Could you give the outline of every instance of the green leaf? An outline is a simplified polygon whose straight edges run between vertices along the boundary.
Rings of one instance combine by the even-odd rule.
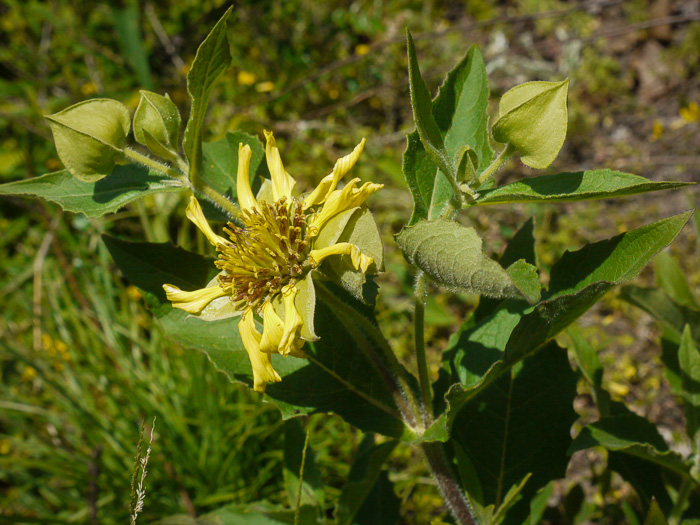
[[[464,146],[468,146],[477,156],[477,164],[482,171],[493,160],[493,152],[490,146],[487,127],[489,90],[488,81],[482,56],[476,46],[472,46],[464,57],[447,76],[432,104],[432,115],[444,141],[446,155],[452,159]],[[407,135],[407,146],[403,160],[403,172],[414,201],[414,209],[408,225],[412,225],[420,219],[436,218],[452,196],[452,186],[421,142],[419,132],[415,131]]]
[[[409,82],[414,119],[423,145],[437,167],[444,173],[454,178],[455,169],[452,163],[452,159],[447,152],[442,135],[433,115],[431,97],[427,87],[420,73],[416,52],[411,34],[407,27],[406,33],[407,41],[409,76]]]
[[[654,267],[657,286],[660,286],[670,297],[676,303],[696,309],[698,308],[697,300],[688,283],[685,272],[682,269],[677,261],[666,251],[661,251],[654,261]]]
[[[671,511],[673,504],[667,488],[668,478],[668,471],[660,466],[631,455],[620,452],[609,451],[608,456],[608,469],[617,473],[634,488],[642,505],[642,512],[648,511],[650,505],[653,500],[657,500],[661,509],[667,512]]]
[[[683,476],[688,476],[690,469],[681,456],[670,450],[656,428],[651,422],[627,409],[624,413],[620,413],[620,407],[618,403],[617,413],[613,416],[605,417],[584,427],[572,443],[569,449],[568,454],[596,446],[601,446],[611,451],[621,452],[661,466]]]
[[[530,515],[525,525],[536,525],[540,524],[546,510],[548,501],[553,493],[554,486],[554,482],[552,481],[539,490],[535,496],[531,499],[530,506]]]
[[[675,238],[694,212],[688,211],[618,235],[610,239],[591,244],[575,252],[566,252],[551,270],[549,298],[572,293],[582,289],[591,284],[603,282],[615,284],[620,284],[637,276],[642,269],[655,255]]]
[[[515,87],[503,95],[499,104],[499,115],[492,127],[493,136],[496,141],[513,145],[519,151],[521,160],[525,165],[537,169],[544,169],[552,163],[558,154],[565,139],[568,121],[567,104],[568,79],[562,82],[528,82]]]
[[[473,228],[463,226],[454,221],[442,219],[432,221],[421,221],[412,226],[404,227],[396,237],[397,243],[408,261],[414,264],[441,285],[491,297],[524,297],[508,273],[496,262],[484,255],[481,249],[482,241]]]
[[[173,516],[157,521],[158,525],[319,525],[318,516],[319,509],[309,506],[300,506],[298,520],[296,522],[296,509],[290,509],[273,506],[263,501],[245,505],[235,504],[229,505],[196,518],[185,514]]]
[[[201,176],[204,181],[218,192],[233,199],[237,197],[237,175],[239,142],[251,146],[252,154],[250,165],[250,180],[252,185],[256,175],[265,173],[264,166],[261,162],[265,155],[265,150],[258,137],[239,131],[234,132],[227,132],[223,138],[214,142],[207,142],[203,144],[203,168]]]
[[[573,408],[573,400],[576,394],[576,376],[570,368],[566,351],[553,343],[502,376],[470,401],[459,413],[452,428],[453,439],[460,444],[478,474],[483,493],[483,506],[494,504],[497,508],[505,502],[508,489],[519,484],[529,473],[533,474],[522,490],[523,501],[513,507],[508,517],[508,523],[522,523],[529,511],[529,499],[550,480],[564,477],[568,460],[566,452],[571,442],[570,429],[577,416]]]
[[[113,170],[116,161],[121,155],[130,129],[131,121],[129,110],[122,103],[109,99],[92,99],[73,105],[55,114],[46,116],[51,128],[59,157],[67,169],[76,177],[85,182],[94,182],[106,176]]]
[[[668,522],[657,501],[654,498],[651,502],[644,524],[645,525],[668,525]]]
[[[667,334],[675,345],[680,343],[681,335],[686,324],[690,326],[694,341],[700,341],[700,310],[677,304],[663,290],[656,288],[646,288],[630,285],[622,288],[619,297],[642,309],[651,315],[668,330]]]
[[[210,95],[215,81],[229,66],[232,59],[228,42],[226,22],[234,7],[230,7],[221,18],[199,47],[191,68],[187,76],[187,89],[192,101],[192,105],[183,140],[183,148],[190,163],[190,176],[194,178],[198,177],[202,169],[202,130],[204,118]]]
[[[533,304],[539,301],[541,292],[541,288],[538,271],[536,267],[528,263],[524,259],[520,259],[505,269],[515,285],[520,291],[529,303]]]
[[[610,409],[611,399],[609,393],[603,389],[602,385],[604,369],[598,355],[597,349],[590,345],[583,337],[580,332],[574,325],[568,328],[568,334],[572,340],[575,359],[580,373],[592,388],[594,401],[601,417],[606,417],[610,415]]]
[[[99,217],[105,214],[114,212],[130,202],[150,194],[182,191],[186,189],[178,182],[164,175],[154,171],[149,172],[145,167],[131,164],[115,166],[109,177],[90,182],[85,182],[76,178],[67,170],[46,174],[35,178],[8,183],[0,185],[0,195],[12,195],[35,196],[57,203],[66,211],[84,214],[89,217]]]
[[[393,437],[404,436],[405,428],[391,394],[384,379],[366,359],[335,314],[321,301],[317,301],[314,316],[315,330],[320,339],[305,346],[310,359],[288,358],[273,354],[273,366],[284,380],[267,386],[266,397],[279,408],[285,419],[304,414],[319,413],[336,413],[361,430],[381,433]],[[126,278],[143,291],[151,309],[162,324],[167,335],[185,346],[204,351],[213,364],[232,381],[240,381],[252,387],[253,382],[251,366],[237,329],[238,318],[230,318],[217,321],[205,321],[170,306],[161,287],[165,282],[186,290],[204,288],[217,272],[212,259],[175,247],[168,243],[160,244],[123,241],[106,235],[103,239],[116,263]],[[371,322],[375,323],[371,308],[366,308],[360,313]],[[343,296],[343,300],[357,308],[363,308],[348,296]]]
[[[683,393],[684,410],[686,418],[686,431],[693,445],[694,450],[697,450],[697,434],[700,427],[700,353],[695,344],[691,333],[690,326],[686,324],[683,331],[678,355],[681,374]]]
[[[373,434],[366,434],[361,443],[348,475],[346,483],[342,490],[336,506],[335,517],[337,525],[351,525],[356,515],[375,485],[382,471],[382,467],[396,446],[397,442],[392,440],[376,445]]]
[[[168,97],[142,90],[139,104],[134,115],[133,128],[136,141],[146,146],[155,154],[172,161],[176,161],[178,157],[177,153],[179,149],[179,137],[181,121],[180,115],[176,106]]]
[[[306,440],[306,434],[298,418],[284,421],[284,468],[283,472],[288,501],[292,508],[296,507],[298,499],[299,479]],[[320,472],[316,464],[315,455],[311,447],[307,445],[305,453],[300,505],[309,505],[313,507],[322,507],[324,498],[323,484]]]
[[[680,188],[694,183],[680,182],[655,182],[639,176],[607,169],[580,172],[552,174],[524,179],[494,189],[480,190],[474,205],[487,205],[506,204],[520,202],[565,202],[617,197],[653,191]]]

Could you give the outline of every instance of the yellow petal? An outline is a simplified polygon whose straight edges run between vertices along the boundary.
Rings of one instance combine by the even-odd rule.
[[[284,355],[289,355],[298,350],[303,346],[303,341],[299,335],[303,320],[296,308],[295,304],[295,300],[297,293],[297,289],[292,285],[287,285],[283,290],[285,312],[284,329],[282,337],[279,346],[279,352]]]
[[[273,195],[275,202],[285,196],[288,201],[292,199],[292,191],[296,182],[286,171],[282,163],[281,157],[272,132],[264,131],[266,139],[266,159],[272,182]]]
[[[333,255],[350,255],[354,269],[360,269],[364,274],[374,262],[372,258],[362,254],[359,248],[355,245],[342,242],[323,248],[311,251],[308,256],[314,267],[317,267],[327,257]]]
[[[250,177],[249,172],[252,153],[250,146],[239,143],[237,178],[237,195],[239,203],[242,209],[250,210],[259,208],[258,204],[252,192],[250,184]]]
[[[331,174],[323,178],[315,190],[304,199],[304,210],[312,206],[323,203],[330,193],[335,190],[338,183],[349,171],[358,160],[366,142],[364,137],[350,154],[343,157],[337,161]]]
[[[163,289],[165,290],[167,298],[171,302],[173,307],[183,310],[191,314],[196,315],[200,313],[210,302],[227,294],[222,288],[218,286],[211,287],[193,291],[184,291],[173,285],[168,284],[164,284]]]
[[[282,319],[278,316],[270,302],[266,302],[262,313],[264,324],[262,338],[260,346],[260,351],[267,353],[277,353],[284,332],[283,329],[284,325]]]
[[[186,210],[186,215],[188,219],[192,221],[205,236],[212,245],[216,247],[219,244],[228,242],[224,238],[215,234],[209,225],[205,217],[201,207],[194,195],[190,197],[190,202]]]
[[[254,381],[254,390],[264,393],[267,383],[274,382],[280,382],[281,378],[277,372],[273,369],[270,355],[260,351],[260,345],[262,336],[255,327],[253,315],[252,311],[245,312],[238,325],[240,335],[251,362]]]
[[[317,234],[326,222],[334,216],[343,211],[359,206],[364,203],[367,198],[383,187],[383,185],[367,182],[357,189],[356,185],[361,180],[357,178],[352,180],[341,190],[335,190],[328,196],[320,212],[312,219],[310,233],[313,235]]]

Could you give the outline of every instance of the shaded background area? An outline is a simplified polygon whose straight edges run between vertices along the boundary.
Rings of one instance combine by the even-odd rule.
[[[411,199],[401,176],[401,155],[412,124],[407,85],[404,29],[413,31],[424,76],[432,92],[472,43],[479,43],[486,60],[494,105],[502,93],[522,81],[570,79],[568,137],[550,172],[610,167],[658,180],[700,181],[700,2],[679,0],[564,2],[554,0],[470,1],[341,1],[248,2],[235,7],[230,24],[233,64],[213,91],[205,140],[216,140],[233,128],[261,135],[264,128],[274,130],[286,165],[304,190],[312,187],[364,136],[369,140],[355,174],[387,185],[370,202],[387,246],[387,271],[382,277],[378,318],[403,358],[408,361],[412,277],[391,238],[410,215]],[[0,296],[4,299],[0,329],[0,522],[51,517],[50,522],[123,523],[127,518],[129,484],[140,424],[157,416],[157,430],[148,474],[144,523],[178,513],[198,515],[228,503],[286,502],[282,470],[283,425],[275,410],[260,402],[260,397],[214,373],[205,357],[165,341],[135,289],[121,277],[98,237],[104,231],[130,240],[171,241],[204,253],[206,244],[184,217],[184,196],[165,194],[147,198],[99,221],[62,212],[55,205],[16,198],[0,198]],[[198,45],[229,4],[216,0],[172,2],[87,2],[7,0],[0,7],[0,183],[31,177],[62,168],[43,117],[89,97],[110,97],[136,108],[140,88],[169,94],[186,118],[189,102],[184,82]],[[527,217],[535,215],[540,263],[545,270],[563,252],[691,207],[698,190],[558,206],[523,205],[477,209],[468,219],[484,236],[486,250],[496,254]],[[638,411],[663,426],[671,443],[683,423],[660,368],[657,329],[650,319],[610,295],[581,321],[589,341],[606,348],[607,387]],[[426,523],[447,515],[439,496],[410,448],[401,446],[392,458],[391,474],[406,523]],[[339,489],[361,436],[335,416],[311,416],[311,442],[326,483]],[[432,295],[427,309],[432,372],[436,374],[443,343],[477,303],[475,296]],[[615,480],[588,491],[589,500],[614,523],[613,505],[636,499],[630,487]],[[700,282],[700,262],[692,230],[687,228],[672,247],[696,290]],[[576,457],[557,493],[562,506],[572,485],[597,483],[596,458]],[[497,175],[500,184],[537,173],[514,160]],[[577,407],[584,420],[592,415],[584,390]],[[640,278],[652,283],[651,270]]]

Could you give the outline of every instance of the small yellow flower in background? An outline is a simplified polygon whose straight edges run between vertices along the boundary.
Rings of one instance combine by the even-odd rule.
[[[94,94],[98,92],[97,87],[95,83],[93,82],[88,82],[84,84],[83,84],[80,89],[82,95],[86,96],[86,97]]]
[[[138,288],[132,285],[129,285],[126,289],[127,296],[128,296],[130,300],[135,301],[133,302],[140,300],[142,296]]]
[[[0,440],[0,455],[7,455],[10,453],[11,449],[11,443],[9,439],[4,439]]]
[[[238,83],[242,85],[248,86],[252,85],[256,82],[257,78],[254,74],[247,71],[238,71],[237,79]]]
[[[358,44],[355,48],[355,53],[360,56],[365,55],[370,52],[370,46],[366,44]]]
[[[27,382],[31,382],[36,377],[37,373],[36,369],[30,366],[27,366],[23,371],[21,376],[21,380]]]
[[[241,227],[230,223],[223,230],[227,237],[217,235],[206,221],[200,205],[193,195],[185,214],[202,232],[219,254],[215,265],[221,272],[205,288],[193,291],[184,291],[171,284],[163,284],[168,299],[176,307],[207,321],[240,316],[238,327],[241,338],[252,365],[255,390],[263,392],[268,383],[282,381],[272,366],[271,354],[304,358],[304,342],[318,340],[313,327],[315,293],[312,278],[316,269],[328,258],[336,256],[346,258],[355,270],[365,274],[378,271],[374,260],[366,255],[354,244],[338,241],[351,216],[363,205],[367,198],[384,185],[368,182],[358,187],[359,179],[351,179],[343,189],[337,189],[338,183],[357,161],[364,147],[365,139],[348,155],[338,160],[333,169],[310,194],[300,197],[292,196],[296,181],[285,170],[273,134],[266,131],[266,160],[272,180],[264,182],[256,198],[251,191],[249,171],[252,152],[248,145],[239,144],[237,182]],[[263,332],[257,329],[254,318],[255,313],[263,318]]]
[[[700,106],[695,102],[689,102],[688,106],[684,107],[679,110],[679,115],[682,119],[688,123],[692,123],[697,122],[700,118]]]
[[[265,82],[258,83],[255,87],[256,91],[263,93],[265,93],[273,91],[275,87],[274,83],[270,81],[263,81]]]
[[[659,140],[664,130],[664,126],[662,122],[658,120],[655,120],[652,127],[652,140],[655,140],[653,141]]]

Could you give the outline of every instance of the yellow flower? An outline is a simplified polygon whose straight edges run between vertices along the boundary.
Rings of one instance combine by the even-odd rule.
[[[275,352],[285,356],[306,357],[302,349],[306,341],[318,340],[313,328],[315,293],[312,278],[320,276],[319,267],[327,259],[345,260],[356,270],[365,274],[378,270],[376,262],[355,244],[339,241],[352,216],[369,196],[381,188],[382,184],[366,183],[358,187],[359,179],[353,179],[342,189],[337,189],[338,183],[357,161],[365,145],[365,139],[348,155],[338,160],[331,173],[322,180],[314,191],[303,197],[293,197],[293,191],[296,181],[285,170],[273,134],[265,131],[267,164],[272,181],[265,181],[256,197],[251,190],[249,170],[252,152],[248,145],[239,144],[237,182],[237,194],[241,209],[239,226],[229,222],[223,230],[225,237],[216,234],[206,220],[197,200],[192,196],[185,214],[202,232],[219,254],[215,265],[221,272],[205,288],[193,291],[184,291],[170,284],[163,284],[168,300],[176,307],[207,321],[240,316],[238,329],[252,366],[255,390],[264,392],[267,383],[282,381],[272,366],[271,355]],[[254,318],[256,314],[263,318],[262,334],[256,326]]]

